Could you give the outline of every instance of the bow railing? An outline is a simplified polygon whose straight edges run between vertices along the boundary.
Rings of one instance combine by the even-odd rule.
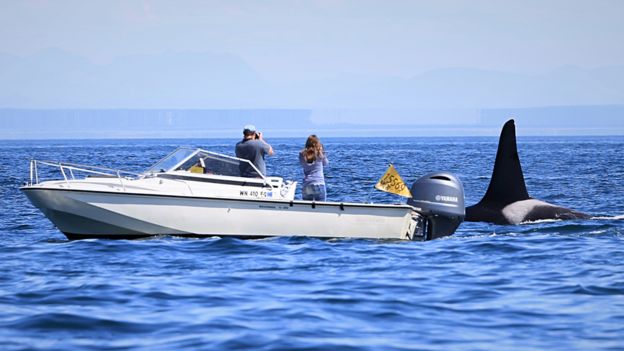
[[[77,179],[76,174],[86,174],[86,177],[114,177],[118,178],[122,187],[125,192],[125,187],[124,180],[132,179],[138,177],[143,176],[142,174],[123,170],[96,166],[60,162],[39,160],[31,159],[29,167],[30,173],[30,181],[29,185],[35,185],[40,183],[39,169],[41,165],[58,168],[65,182],[70,186],[69,181]]]

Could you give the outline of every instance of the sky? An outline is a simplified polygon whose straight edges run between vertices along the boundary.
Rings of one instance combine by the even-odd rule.
[[[314,113],[320,122],[333,120],[337,114],[344,116],[342,122],[376,118],[376,114],[348,112],[377,110],[426,111],[439,109],[459,111],[448,121],[474,120],[474,111],[483,108],[519,108],[545,106],[624,104],[624,0],[568,1],[486,1],[482,0],[400,1],[337,0],[303,1],[134,1],[0,0],[0,108],[302,108],[335,113]]]
[[[465,67],[535,74],[567,65],[576,65],[589,68],[624,64],[624,46],[622,42],[624,1],[478,1],[369,1],[365,0],[337,1],[108,1],[62,1],[2,0],[0,40],[2,51],[17,55],[29,55],[46,48],[57,48],[81,55],[97,63],[109,63],[121,56],[162,53],[166,51],[183,52],[207,51],[234,55],[243,59],[264,77],[284,81],[330,78],[340,75],[409,77],[434,69],[450,67]]]

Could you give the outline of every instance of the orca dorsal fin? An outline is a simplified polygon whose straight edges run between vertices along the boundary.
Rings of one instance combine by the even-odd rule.
[[[500,135],[496,158],[490,183],[486,192],[480,203],[495,203],[502,206],[518,201],[525,200],[530,198],[526,187],[524,178],[517,149],[515,128],[515,124],[513,118],[505,123]]]

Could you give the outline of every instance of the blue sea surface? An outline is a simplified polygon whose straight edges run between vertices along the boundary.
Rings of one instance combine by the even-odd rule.
[[[0,350],[469,350],[624,350],[624,137],[529,137],[517,139],[528,190],[533,197],[594,215],[591,220],[549,221],[519,225],[463,223],[454,236],[427,242],[339,239],[325,240],[289,237],[248,240],[225,238],[193,239],[163,236],[141,240],[91,240],[69,241],[19,192],[19,186],[28,179],[29,158],[99,165],[134,171],[142,171],[180,145],[197,146],[232,155],[235,139],[0,141]],[[371,189],[392,162],[408,185],[427,172],[445,170],[456,173],[464,183],[467,205],[478,202],[488,186],[498,141],[495,137],[475,138],[352,138],[323,139],[331,162],[326,174],[329,200],[394,203],[404,201],[395,196]],[[296,158],[304,139],[269,139],[277,153],[267,161],[269,174],[300,181],[302,177]]]

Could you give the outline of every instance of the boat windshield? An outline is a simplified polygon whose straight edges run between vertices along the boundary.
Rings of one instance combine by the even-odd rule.
[[[251,167],[257,171],[250,161],[233,157],[200,150],[178,167],[174,170],[181,170],[193,173],[227,176],[240,177],[242,171]]]
[[[193,154],[198,151],[195,149],[183,148],[179,148],[161,160],[146,171],[146,173],[153,173],[164,172],[168,171]]]
[[[256,173],[261,174],[250,161],[233,157],[210,152],[199,149],[179,148],[148,169],[145,173],[156,173],[174,171],[187,171],[193,173],[240,177],[242,172],[252,169],[256,171]]]

